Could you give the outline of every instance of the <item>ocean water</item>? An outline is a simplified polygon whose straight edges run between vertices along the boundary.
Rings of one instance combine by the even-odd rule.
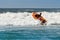
[[[1,28],[0,33],[0,40],[60,40],[60,26],[34,26],[36,27],[32,26],[33,27],[29,26],[22,27],[20,26],[3,26],[1,27],[5,27],[5,28]],[[8,28],[6,28],[6,27],[7,27]]]
[[[0,40],[60,40],[60,17],[59,19],[60,15],[60,8],[0,8]],[[30,12],[32,12],[35,11],[39,14],[41,12],[43,17],[47,20],[47,25],[40,25],[40,21],[38,20],[34,20],[31,15],[32,13]]]

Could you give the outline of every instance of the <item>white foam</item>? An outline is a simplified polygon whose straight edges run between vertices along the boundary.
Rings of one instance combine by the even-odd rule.
[[[38,20],[34,20],[31,15],[32,14],[27,12],[21,13],[22,12],[14,13],[8,12],[6,13],[0,14],[0,25],[19,25],[23,26],[28,25],[35,25],[39,24],[39,21]],[[43,13],[42,16],[47,19],[47,23],[48,25],[52,23],[60,23],[60,12],[54,13],[56,12],[49,12],[51,13],[47,12],[41,12]],[[39,12],[38,11],[38,13],[39,13]]]

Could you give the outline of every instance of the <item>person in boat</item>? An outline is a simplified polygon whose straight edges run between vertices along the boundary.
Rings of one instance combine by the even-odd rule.
[[[42,16],[42,13],[38,14],[36,12],[32,12],[32,14],[33,18],[37,20],[37,19],[41,21],[41,25],[45,25],[44,24],[46,25],[47,20]]]

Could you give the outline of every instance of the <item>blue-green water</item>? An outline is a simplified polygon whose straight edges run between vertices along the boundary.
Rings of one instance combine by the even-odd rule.
[[[27,28],[23,29],[19,28],[20,29],[16,28],[15,27],[16,31],[15,29],[14,31],[12,27],[11,30],[0,31],[0,40],[60,40],[60,29],[38,29],[34,30],[36,29],[30,29],[32,28],[29,29],[25,29]],[[43,28],[44,28],[44,27],[43,26]]]
[[[32,11],[39,12],[45,12],[43,11],[48,12],[60,12],[60,8],[0,8],[0,13],[12,12],[16,13],[17,12],[34,12]]]
[[[0,26],[0,40],[60,40],[60,26],[57,25],[60,25],[60,24],[56,24],[57,26],[48,26],[47,27],[45,26],[43,27],[43,26],[42,27],[39,26],[39,27],[36,27],[34,26],[34,27],[28,26],[28,28],[26,28],[26,26],[23,27],[22,28],[20,26],[18,27],[16,26],[17,27],[13,26],[14,23],[19,24],[20,20],[21,19],[20,16],[17,19],[16,18],[15,19],[12,17],[13,19],[10,20],[9,18],[12,18],[8,16],[6,17],[6,12],[7,12],[7,16],[8,14],[10,15],[10,13],[8,13],[8,12],[11,12],[11,14],[13,14],[13,11],[14,13],[18,14],[17,12],[20,12],[20,13],[23,12],[24,15],[26,14],[24,12],[28,12],[29,13],[29,12],[32,12],[35,11],[35,12],[44,12],[44,11],[50,13],[50,12],[59,12],[59,13],[54,13],[52,14],[52,17],[48,15],[47,17],[49,16],[49,18],[53,18],[54,24],[56,22],[60,23],[60,21],[55,19],[55,16],[56,16],[56,18],[59,18],[60,8],[0,8],[0,14],[1,16],[0,17],[2,18],[0,20],[1,22],[0,22],[0,25],[2,24],[3,25],[3,24],[6,24],[7,26]],[[22,22],[21,23],[23,22],[24,25],[25,22],[23,22],[23,21],[25,21],[25,18],[26,16],[23,16],[23,18],[22,17],[23,21],[21,20]],[[26,20],[26,22],[31,22],[31,20],[29,21]],[[12,27],[9,27],[9,25],[12,25]],[[54,16],[54,14],[58,14],[58,15],[56,15]],[[13,17],[16,14],[12,15]],[[50,23],[52,19],[50,19]],[[15,16],[16,17],[19,15]],[[2,13],[3,15],[1,15]],[[5,18],[7,18],[7,20]],[[16,22],[15,20],[17,20]],[[28,24],[28,23],[25,23]],[[33,24],[30,24],[33,25]],[[4,13],[4,14],[3,13]],[[4,16],[3,15],[4,15]],[[27,16],[28,17],[28,16]],[[30,17],[29,17],[30,18]],[[18,20],[19,19],[19,20]],[[49,21],[48,21],[49,22]],[[11,23],[10,22],[11,22]],[[23,26],[23,25],[22,26]],[[15,28],[14,27],[15,27]]]

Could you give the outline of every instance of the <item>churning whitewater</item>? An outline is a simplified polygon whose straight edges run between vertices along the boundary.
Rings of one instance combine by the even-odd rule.
[[[0,13],[0,25],[19,25],[23,26],[28,25],[35,25],[39,24],[40,26],[40,21],[38,20],[34,20],[32,16],[31,17],[32,13],[26,12],[20,12],[16,13],[10,12],[6,12],[8,13]],[[47,19],[47,25],[51,25],[49,24],[55,25],[59,25],[60,23],[60,12],[42,12],[42,16],[46,19]],[[39,11],[38,13],[40,13]]]

